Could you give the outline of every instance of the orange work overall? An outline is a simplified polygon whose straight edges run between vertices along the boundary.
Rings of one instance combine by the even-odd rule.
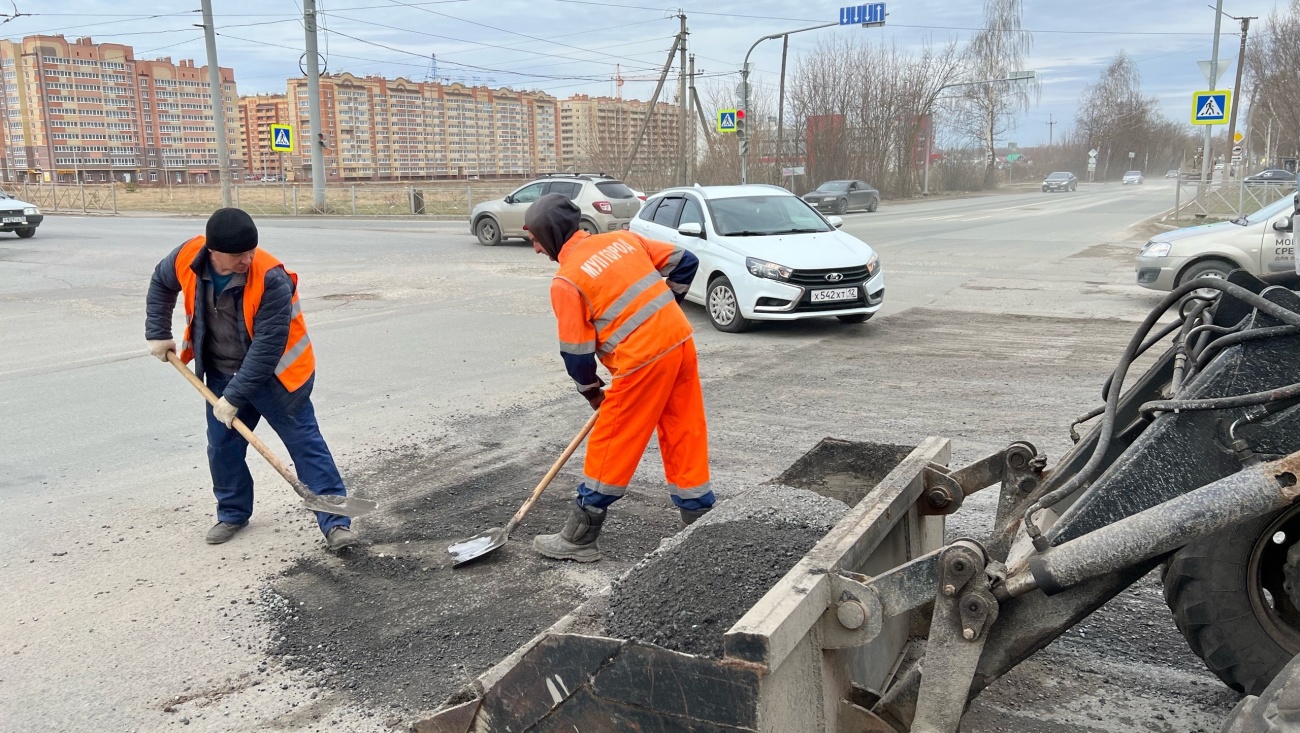
[[[624,495],[652,434],[657,431],[665,473],[675,505],[696,509],[713,505],[708,460],[707,429],[692,328],[664,280],[682,258],[680,248],[623,231],[591,236],[580,231],[564,245],[559,254],[560,268],[552,285],[551,298],[558,322],[561,351],[568,354],[596,354],[612,375],[598,419],[588,439],[583,485],[579,487],[580,501],[585,505],[605,507]]]

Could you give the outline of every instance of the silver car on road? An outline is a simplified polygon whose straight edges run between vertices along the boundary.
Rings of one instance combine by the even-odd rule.
[[[1183,283],[1202,276],[1224,277],[1234,269],[1242,269],[1256,275],[1264,275],[1295,271],[1295,257],[1291,221],[1294,210],[1294,198],[1289,195],[1249,215],[1233,221],[1183,228],[1154,236],[1144,246],[1136,259],[1136,275],[1138,284],[1151,289],[1169,291]]]

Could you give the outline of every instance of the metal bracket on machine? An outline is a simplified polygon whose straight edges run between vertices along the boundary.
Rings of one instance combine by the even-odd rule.
[[[990,581],[985,569],[989,561],[983,547],[971,540],[959,540],[941,551],[938,565],[939,583],[925,656],[921,664],[921,682],[916,711],[911,730],[915,733],[956,733],[968,699],[970,687],[989,629],[997,618],[999,607],[990,590]]]
[[[921,607],[935,598],[937,571],[942,548],[873,578],[843,571],[831,576],[833,604],[822,617],[822,648],[837,649],[861,646],[871,642],[881,632],[883,621]]]
[[[1003,526],[1001,519],[1005,512],[1009,517],[1040,484],[1046,460],[1031,443],[1019,441],[1009,445],[1006,449],[955,471],[933,463],[925,469],[925,489],[918,507],[923,515],[945,515],[954,513],[962,506],[964,498],[1001,481],[998,529]]]

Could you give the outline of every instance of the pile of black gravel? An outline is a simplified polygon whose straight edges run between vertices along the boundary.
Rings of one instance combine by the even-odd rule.
[[[639,640],[684,653],[720,658],[723,654],[723,635],[825,535],[825,527],[810,524],[746,520],[704,524],[693,529],[682,541],[657,553],[612,587],[605,629],[611,637]]]

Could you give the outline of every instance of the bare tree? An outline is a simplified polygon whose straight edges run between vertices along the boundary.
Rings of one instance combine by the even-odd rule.
[[[996,140],[1014,128],[1018,116],[1028,110],[1036,87],[1021,82],[1003,83],[964,86],[955,118],[958,129],[980,144],[984,151],[986,186],[993,183],[995,174]],[[972,81],[1006,79],[1012,72],[1022,70],[1025,57],[1032,48],[1032,34],[1021,27],[1022,0],[984,0],[985,19],[984,28],[976,33],[965,50],[967,71]]]
[[[839,178],[866,178],[888,195],[909,196],[915,193],[924,156],[922,126],[941,89],[956,79],[962,66],[955,44],[936,47],[927,41],[916,54],[891,43],[867,43],[842,39],[824,40],[814,51],[801,59],[787,87],[795,125],[802,127],[809,184]]]
[[[1076,128],[1071,143],[1098,151],[1098,174],[1101,179],[1118,178],[1126,169],[1135,168],[1151,172],[1179,166],[1189,146],[1194,146],[1190,125],[1169,120],[1160,114],[1158,99],[1142,94],[1140,75],[1132,59],[1122,51],[1103,71],[1096,83],[1085,88],[1076,117]]]
[[[1300,107],[1291,101],[1300,82],[1300,46],[1295,40],[1300,34],[1300,0],[1291,0],[1284,10],[1275,9],[1258,30],[1253,30],[1248,47],[1246,68],[1247,80],[1243,87],[1251,90],[1248,123],[1248,149],[1257,155],[1261,152],[1271,166],[1281,165],[1281,158],[1300,158]]]

